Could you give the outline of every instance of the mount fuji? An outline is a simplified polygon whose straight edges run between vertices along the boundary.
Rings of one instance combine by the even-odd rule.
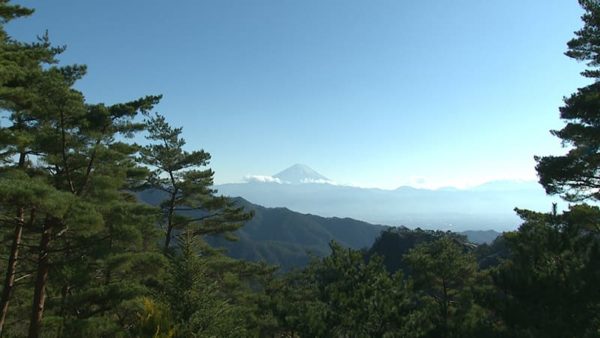
[[[331,181],[327,178],[306,165],[300,164],[296,164],[272,176],[282,182],[294,184],[311,183],[330,183]]]

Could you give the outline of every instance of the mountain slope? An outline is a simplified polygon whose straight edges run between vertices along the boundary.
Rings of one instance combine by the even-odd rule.
[[[310,259],[310,255],[324,256],[329,253],[329,242],[333,240],[347,247],[358,249],[370,247],[375,239],[386,227],[346,218],[328,218],[307,214],[298,213],[285,208],[267,208],[253,204],[240,198],[236,200],[247,209],[254,212],[254,217],[235,233],[240,240],[236,242],[230,242],[220,238],[209,239],[209,243],[216,246],[225,248],[231,257],[255,261],[265,261],[272,264],[280,265],[284,270],[305,265]]]
[[[355,249],[370,248],[383,231],[389,227],[356,220],[350,218],[324,217],[300,213],[284,208],[268,208],[253,204],[241,198],[235,198],[237,204],[254,213],[254,217],[235,233],[239,240],[235,242],[228,241],[221,237],[211,237],[206,240],[212,245],[225,249],[229,255],[235,258],[253,261],[261,261],[280,266],[284,271],[296,267],[304,266],[309,262],[311,255],[322,257],[329,254],[329,242],[334,240],[344,246]],[[139,200],[152,205],[157,205],[166,197],[163,192],[156,190],[147,190],[137,193]],[[493,232],[473,231],[465,234],[472,242],[487,241],[500,234]],[[403,228],[401,233],[410,235],[424,233],[420,230],[414,231]]]
[[[381,236],[383,231],[391,227],[367,223],[349,218],[328,218],[295,212],[286,208],[268,208],[253,204],[241,198],[236,198],[237,203],[254,212],[254,217],[235,233],[240,241],[231,242],[221,238],[210,238],[208,242],[215,246],[225,248],[230,256],[240,259],[255,261],[264,261],[271,264],[279,265],[284,270],[305,265],[309,262],[311,255],[323,257],[329,254],[329,242],[333,240],[346,247],[357,249],[371,249],[375,240]],[[476,243],[491,242],[501,234],[493,231],[468,231],[458,234],[466,236],[469,241]],[[431,232],[420,230],[410,230],[404,227],[398,227],[393,230],[408,236],[418,237]]]
[[[375,239],[386,226],[376,225],[348,218],[328,218],[295,212],[285,208],[268,208],[253,204],[241,198],[235,198],[237,204],[254,213],[254,217],[234,234],[240,239],[234,242],[229,241],[221,237],[210,237],[206,239],[211,245],[225,249],[229,255],[235,258],[254,261],[262,261],[280,266],[285,270],[306,265],[309,261],[311,255],[322,256],[329,254],[329,242],[334,240],[344,246],[355,249],[369,248]],[[153,205],[157,205],[166,197],[163,192],[156,190],[146,190],[137,193],[138,198],[143,202]],[[190,216],[199,216],[191,213]]]

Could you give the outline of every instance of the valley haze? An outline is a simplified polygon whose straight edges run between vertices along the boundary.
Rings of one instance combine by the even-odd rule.
[[[540,185],[533,181],[493,181],[475,187],[463,189],[453,188],[426,189],[403,186],[393,190],[357,187],[337,184],[306,165],[296,164],[272,176],[265,175],[245,176],[245,182],[215,185],[220,194],[233,197],[241,197],[253,203],[267,207],[285,207],[294,211],[328,217],[348,217],[372,223],[417,228],[458,231],[473,230],[487,230],[506,231],[515,230],[521,222],[515,212],[513,208],[522,208],[544,212],[552,209],[552,203],[557,203],[561,209],[566,206],[558,197],[548,196]]]

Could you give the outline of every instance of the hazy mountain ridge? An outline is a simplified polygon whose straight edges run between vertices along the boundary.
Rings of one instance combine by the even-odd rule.
[[[298,212],[315,214],[325,217],[348,217],[372,223],[388,224],[393,226],[406,225],[431,229],[439,229],[456,231],[493,229],[497,231],[514,230],[520,224],[520,220],[513,211],[515,207],[541,211],[550,211],[553,201],[563,205],[558,198],[547,196],[542,187],[535,182],[525,181],[494,181],[469,189],[456,189],[444,188],[433,190],[408,187],[400,187],[394,190],[387,190],[320,183],[284,184],[273,182],[254,182],[224,184],[215,186],[219,193],[234,197],[240,196],[253,203],[269,207],[286,207]],[[297,182],[301,177],[295,176]]]

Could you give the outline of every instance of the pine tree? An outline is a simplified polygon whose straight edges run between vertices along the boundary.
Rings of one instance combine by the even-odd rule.
[[[576,37],[568,42],[568,51],[564,54],[578,61],[586,61],[590,68],[581,74],[594,82],[580,89],[569,97],[564,99],[565,105],[560,110],[560,116],[567,123],[563,129],[552,131],[552,135],[559,137],[564,145],[572,148],[563,156],[552,156],[536,157],[539,180],[549,194],[560,194],[569,201],[600,200],[600,71],[598,67],[600,63],[600,3],[595,0],[578,0],[586,13],[582,16],[584,27],[575,33]]]
[[[115,230],[127,224],[142,231],[139,224],[131,224],[132,216],[124,216],[120,222],[111,222],[119,216],[137,212],[144,214],[130,194],[124,192],[133,182],[143,179],[145,171],[137,166],[133,157],[138,147],[114,139],[119,135],[127,137],[143,129],[144,125],[133,121],[139,112],[149,110],[160,97],[148,97],[127,103],[110,106],[86,104],[82,94],[72,89],[73,83],[85,74],[85,66],[50,67],[45,70],[39,65],[28,73],[23,81],[8,82],[2,89],[2,104],[10,114],[11,125],[1,130],[4,159],[2,183],[5,189],[16,189],[15,182],[19,182],[25,187],[36,187],[28,182],[33,180],[48,193],[37,196],[31,191],[6,191],[6,196],[14,196],[14,201],[5,200],[0,209],[5,213],[15,209],[29,218],[17,217],[16,226],[22,233],[25,225],[32,236],[38,237],[38,245],[27,244],[36,255],[35,278],[29,333],[31,337],[39,336],[41,323],[46,304],[47,292],[53,292],[51,267],[60,265],[64,267],[63,272],[69,269],[80,269],[86,264],[83,260],[74,265],[70,264],[79,257],[88,257],[92,249],[99,249],[119,235]],[[56,212],[42,207],[50,201],[40,201],[39,196],[61,199],[67,209],[56,208]],[[66,304],[68,296],[75,291],[69,277],[61,286],[61,304]],[[14,263],[7,273],[5,294],[9,295],[12,287],[10,279],[15,277]],[[15,231],[11,256],[17,257],[21,233]],[[97,259],[89,268],[89,273],[97,273]],[[103,255],[108,265],[107,255],[117,255],[119,249]],[[121,299],[117,293],[104,298]],[[65,319],[66,312],[61,309],[58,314]],[[91,314],[106,311],[101,309],[91,310]],[[131,242],[125,246],[127,251],[132,251]],[[3,297],[2,304],[7,304],[8,297]],[[62,273],[53,271],[55,277]],[[14,222],[15,218],[6,218]]]
[[[218,335],[241,335],[245,332],[261,332],[260,311],[255,304],[262,291],[262,278],[273,273],[274,269],[263,265],[234,260],[208,245],[203,237],[209,235],[219,235],[229,239],[234,239],[231,234],[253,215],[244,210],[243,206],[236,206],[235,201],[227,197],[217,196],[212,186],[214,172],[206,167],[209,163],[210,155],[202,150],[188,152],[183,149],[185,142],[181,136],[182,128],[172,128],[163,116],[157,114],[147,118],[148,139],[153,142],[142,149],[140,159],[151,171],[144,192],[158,195],[160,215],[158,224],[164,232],[163,251],[172,263],[164,288],[173,318],[179,323],[177,334],[199,332],[213,332]],[[204,303],[214,305],[204,309],[199,305]],[[214,318],[207,323],[206,318]]]
[[[241,312],[241,308],[235,304],[224,288],[220,278],[214,275],[214,270],[211,266],[211,257],[198,257],[198,237],[189,229],[177,236],[177,252],[169,255],[170,266],[164,294],[165,303],[168,304],[175,328],[175,337],[205,336],[232,337],[241,337],[246,335],[246,326]]]
[[[12,40],[6,33],[3,26],[12,19],[30,15],[33,10],[10,4],[6,1],[0,1],[0,109],[7,113],[12,125],[7,128],[0,128],[0,159],[3,173],[7,170],[24,172],[28,170],[29,165],[28,156],[32,152],[31,145],[32,140],[31,135],[34,124],[25,116],[32,108],[37,94],[31,90],[32,85],[39,79],[43,72],[43,67],[55,62],[55,56],[64,49],[49,46],[47,34],[40,38],[39,42],[30,44],[22,43]],[[9,302],[13,292],[23,233],[23,229],[27,223],[32,223],[27,220],[25,205],[19,203],[15,200],[1,208],[0,212],[7,214],[2,222],[14,231],[8,236],[10,249],[8,253],[8,260],[5,270],[0,298],[0,335],[3,331],[5,322],[9,307]],[[15,217],[11,218],[9,213],[14,213]]]
[[[510,252],[510,258],[502,263],[492,274],[499,293],[495,307],[504,320],[511,336],[560,337],[596,337],[600,331],[600,293],[597,288],[600,281],[600,242],[597,235],[600,230],[600,208],[583,205],[579,205],[562,214],[552,213],[540,213],[524,210],[517,210],[524,221],[518,231],[506,234],[505,240]]]
[[[510,258],[500,265],[493,275],[500,294],[497,309],[504,319],[512,335],[518,336],[573,337],[599,336],[600,330],[600,319],[597,315],[600,301],[597,285],[599,281],[600,242],[597,237],[600,232],[600,214],[597,208],[584,205],[571,206],[569,211],[558,215],[555,205],[553,213],[540,213],[524,210],[516,210],[524,221],[518,231],[504,235]],[[583,26],[568,43],[567,56],[579,61],[586,61],[589,68],[581,74],[594,82],[582,88],[564,100],[564,106],[560,108],[560,116],[566,123],[565,127],[551,132],[562,140],[562,144],[571,148],[565,155],[536,157],[539,180],[549,194],[559,194],[569,202],[600,201],[600,75],[600,3],[596,0],[579,0],[580,5],[584,8]]]
[[[164,251],[168,252],[176,231],[185,231],[190,230],[194,236],[199,236],[219,234],[228,234],[242,226],[244,221],[248,220],[252,215],[243,211],[243,207],[236,207],[234,201],[228,198],[215,195],[216,191],[212,188],[214,171],[204,168],[209,164],[210,154],[201,150],[197,150],[189,152],[184,150],[185,140],[181,138],[182,128],[174,128],[169,125],[164,117],[157,114],[147,119],[148,139],[155,142],[145,147],[141,152],[141,161],[150,167],[152,171],[145,188],[154,189],[163,193],[164,198],[160,204],[162,215],[161,226],[165,232],[164,245]]]
[[[2,324],[8,312],[8,301],[13,294],[15,276],[20,272],[25,281],[12,322],[26,322],[22,311],[26,298],[30,296],[29,337],[39,337],[42,331],[58,336],[114,336],[133,331],[142,304],[159,304],[147,296],[176,273],[162,273],[169,257],[172,265],[183,259],[200,262],[203,267],[201,272],[189,270],[188,280],[200,279],[202,283],[194,281],[196,295],[203,295],[205,284],[213,286],[215,305],[213,310],[225,304],[238,312],[221,320],[244,323],[244,329],[254,326],[251,319],[255,310],[251,305],[250,281],[258,274],[273,272],[261,266],[236,261],[222,255],[201,240],[204,235],[230,233],[251,216],[227,198],[217,196],[211,188],[213,171],[200,168],[208,164],[210,156],[203,151],[185,152],[179,129],[171,129],[161,117],[151,118],[149,123],[136,123],[139,113],[147,114],[161,97],[151,96],[127,103],[109,106],[86,103],[83,94],[72,87],[85,73],[85,66],[56,66],[55,56],[64,50],[50,46],[47,36],[32,45],[12,41],[1,29],[2,37],[0,49],[0,107],[10,123],[0,128],[0,217],[3,233],[13,244],[7,255],[10,262],[2,292]],[[169,193],[169,199],[163,203],[159,220],[151,207],[139,204],[131,192],[144,184]],[[182,247],[172,248],[170,241],[183,231],[202,244],[195,257],[182,256]],[[32,12],[0,0],[0,14],[5,21]],[[161,142],[142,149],[128,141],[129,136],[149,128],[150,140]],[[169,255],[157,252],[157,223],[165,227],[163,251]],[[189,324],[217,328],[219,321],[207,322],[202,314]],[[16,258],[24,247],[25,259],[20,269]],[[25,329],[20,323],[10,334],[22,335]],[[140,153],[145,166],[151,166],[150,174],[134,155]],[[197,313],[208,313],[198,307]],[[16,230],[10,235],[8,226]]]
[[[390,336],[416,337],[418,329],[411,317],[414,307],[411,297],[412,293],[410,286],[400,273],[392,276],[387,272],[380,258],[376,256],[366,261],[363,252],[345,248],[333,242],[330,245],[332,251],[330,256],[314,261],[304,271],[286,276],[275,289],[270,291],[273,302],[273,311],[281,326],[280,335],[285,336],[318,337],[386,337]]]
[[[456,337],[469,336],[468,332],[473,329],[466,320],[474,307],[471,287],[475,284],[477,272],[477,264],[474,256],[470,253],[465,251],[465,247],[454,239],[449,237],[444,237],[433,242],[421,244],[404,256],[411,270],[411,276],[414,281],[416,290],[421,293],[423,310],[431,311],[428,315],[434,326],[433,336],[440,337]]]
[[[72,249],[78,247],[76,243],[80,241],[85,242],[102,232],[106,224],[103,219],[101,207],[115,199],[121,199],[120,190],[125,188],[130,171],[126,161],[131,161],[135,148],[113,140],[116,135],[126,135],[141,129],[141,125],[133,123],[132,120],[139,111],[149,109],[159,98],[149,97],[126,104],[115,105],[104,109],[100,106],[90,106],[85,104],[82,94],[70,88],[84,73],[84,67],[74,67],[50,68],[34,87],[43,95],[29,115],[29,119],[37,121],[35,137],[36,170],[54,189],[71,194],[73,202],[68,213],[60,217],[40,215],[38,229],[42,233],[36,250],[38,254],[36,278],[30,325],[30,337],[38,337],[45,303],[50,268],[53,256],[72,255]],[[61,255],[52,255],[57,251]]]

